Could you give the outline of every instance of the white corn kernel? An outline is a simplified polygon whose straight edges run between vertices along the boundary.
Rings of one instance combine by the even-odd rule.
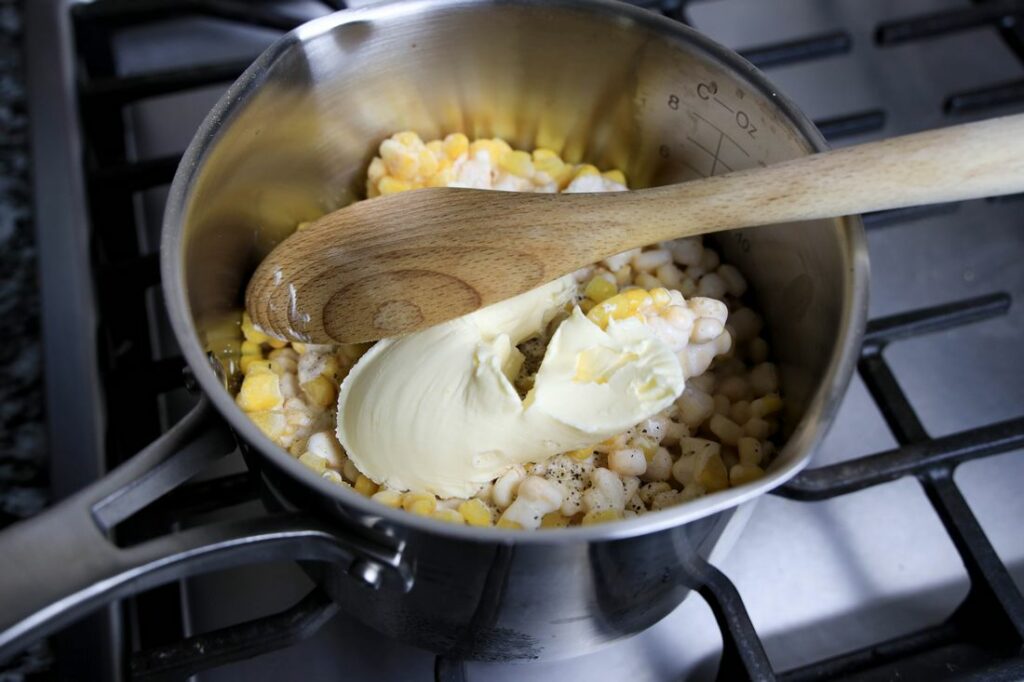
[[[671,455],[667,449],[663,447],[659,447],[655,452],[641,477],[644,481],[666,481],[670,478],[673,461]]]
[[[633,267],[643,272],[650,272],[655,270],[661,266],[672,263],[672,255],[669,251],[661,249],[655,249],[642,252],[633,257],[632,262]]]
[[[725,283],[728,293],[735,297],[739,297],[743,295],[747,288],[747,283],[744,277],[736,267],[728,264],[721,264],[716,271],[718,275]]]
[[[720,380],[716,388],[716,392],[729,398],[731,402],[734,402],[750,398],[750,387],[746,380],[738,376],[729,376]]]
[[[731,420],[721,414],[716,414],[709,420],[709,428],[720,440],[723,444],[735,446],[744,434],[744,429]]]
[[[326,431],[311,434],[308,440],[307,445],[307,450],[327,461],[329,466],[333,469],[339,469],[343,468],[346,460],[344,452],[340,444],[332,432]]]
[[[608,456],[608,468],[622,476],[640,476],[644,474],[647,468],[647,460],[642,451],[634,448],[612,451]]]
[[[515,496],[517,490],[520,483],[526,476],[524,467],[517,465],[507,471],[495,481],[492,493],[492,499],[495,505],[499,510],[503,510],[511,504]]]
[[[655,272],[656,276],[668,289],[679,290],[683,282],[683,273],[678,267],[671,263],[667,263],[658,267]]]
[[[728,322],[734,332],[735,340],[737,344],[744,343],[757,337],[762,329],[763,323],[759,315],[749,308],[745,307],[741,307],[734,311],[729,315]]]
[[[715,410],[715,401],[709,394],[698,388],[688,385],[694,383],[691,379],[676,403],[679,409],[682,420],[691,431],[700,426]]]
[[[779,384],[776,366],[772,363],[764,362],[754,367],[750,373],[750,385],[757,397],[761,397],[770,393],[774,393],[778,390]]]
[[[745,466],[760,466],[763,456],[761,442],[755,438],[747,436],[739,439],[738,446],[739,463]]]
[[[711,272],[702,276],[698,283],[698,293],[700,296],[718,299],[723,299],[727,290],[727,286],[724,280],[716,273]]]
[[[676,263],[686,266],[697,265],[701,260],[704,249],[700,237],[690,237],[678,239],[668,242],[662,243],[661,246],[669,251]]]

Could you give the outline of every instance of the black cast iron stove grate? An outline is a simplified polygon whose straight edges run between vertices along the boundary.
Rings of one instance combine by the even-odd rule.
[[[824,500],[905,476],[917,477],[959,552],[972,583],[969,595],[945,624],[791,671],[774,672],[736,588],[721,572],[707,564],[693,567],[693,578],[721,626],[724,647],[719,679],[860,680],[950,676],[950,665],[967,677],[1024,678],[1024,602],[951,477],[958,463],[1024,447],[1024,417],[933,439],[928,436],[882,354],[888,343],[1004,314],[1011,304],[1008,294],[994,295],[875,320],[870,324],[858,370],[900,446],[896,449],[804,472],[775,493],[794,500]],[[99,0],[72,6],[72,18],[97,311],[100,322],[97,344],[106,407],[104,469],[114,466],[162,433],[160,397],[181,387],[182,358],[172,354],[155,360],[145,292],[159,288],[157,254],[145,251],[138,240],[137,194],[169,183],[181,155],[135,160],[129,152],[123,107],[150,98],[234,80],[251,60],[237,60],[128,76],[117,75],[112,37],[118,29],[192,14],[284,31],[302,22],[267,0],[251,3],[232,0]],[[178,586],[170,585],[147,592],[123,604],[125,650],[131,650],[129,674],[136,679],[178,679],[191,673],[266,653],[308,636],[333,615],[336,608],[317,590],[287,611],[194,637],[186,637]],[[878,48],[983,26],[996,26],[1007,45],[1024,61],[1024,35],[1018,21],[1024,14],[1024,0],[997,0],[879,25],[875,38]],[[189,515],[253,498],[254,486],[246,473],[185,486],[162,501],[123,531],[129,534],[164,529]],[[849,31],[839,30],[739,51],[763,69],[849,53],[853,40]],[[948,94],[943,111],[952,116],[1024,102],[1024,79]],[[879,131],[886,123],[886,109],[874,108],[815,122],[828,139]],[[864,217],[869,229],[958,209],[955,205],[881,212]],[[686,0],[642,0],[634,3],[686,23]],[[465,679],[464,666],[459,660],[437,659],[436,679],[451,681]],[[61,474],[73,477],[70,486],[83,485],[103,472],[85,468]],[[59,341],[47,340],[48,359],[64,352]],[[338,0],[321,0],[325,11],[344,7]],[[75,407],[65,406],[64,420],[91,417],[66,413]]]

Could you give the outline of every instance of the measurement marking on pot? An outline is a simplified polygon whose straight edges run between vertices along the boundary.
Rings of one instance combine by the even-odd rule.
[[[734,109],[730,107],[723,101],[716,96],[712,99],[717,103],[731,113],[734,113]]]
[[[743,146],[719,127],[697,112],[692,112],[693,115],[718,132],[731,142],[739,151],[749,158],[750,154],[745,150]],[[746,118],[746,113],[742,115]],[[749,119],[745,119],[749,124]],[[743,112],[737,112],[738,114]]]

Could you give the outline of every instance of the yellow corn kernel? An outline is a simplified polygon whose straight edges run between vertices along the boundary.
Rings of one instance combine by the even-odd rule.
[[[371,162],[368,169],[368,178],[371,184],[375,184],[376,183],[387,174],[387,168],[382,159],[376,156]]]
[[[600,175],[600,171],[594,166],[590,164],[581,164],[575,168],[574,177],[588,176],[593,175]]]
[[[296,439],[288,448],[288,452],[297,459],[308,450],[308,439]]]
[[[615,284],[600,276],[595,276],[589,281],[584,290],[584,295],[596,303],[600,303],[614,296],[618,293],[618,289]]]
[[[418,168],[419,175],[424,178],[428,178],[434,175],[439,170],[439,164],[437,159],[433,153],[428,149],[423,149],[418,156],[419,165]]]
[[[249,412],[248,415],[249,419],[270,439],[276,441],[284,435],[288,426],[287,419],[283,413],[271,411]]]
[[[537,148],[532,153],[532,158],[534,162],[557,160],[561,163],[561,159],[555,151],[545,148]]]
[[[588,512],[582,517],[581,525],[590,525],[619,520],[623,518],[623,514],[621,510],[613,509],[602,509]]]
[[[306,452],[299,457],[298,460],[307,467],[319,474],[321,474],[326,470],[327,464],[327,460],[312,453]]]
[[[771,393],[750,402],[750,411],[752,416],[757,417],[762,417],[777,412],[781,409],[783,404],[780,396],[776,393]]]
[[[256,373],[248,373],[245,377],[236,399],[236,401],[240,408],[247,412],[254,412],[275,409],[283,405],[283,396],[280,389],[279,377],[275,374],[268,372],[258,372]]]
[[[307,348],[306,344],[296,342],[292,342],[291,346],[297,353],[301,355],[307,353]]]
[[[250,361],[247,366],[246,374],[274,373],[272,367],[272,362],[268,360],[254,358],[250,358]]]
[[[418,134],[412,131],[402,131],[393,135],[392,139],[404,146],[409,147],[417,146],[423,143]]]
[[[709,492],[713,492],[726,489],[729,485],[729,473],[726,469],[724,462],[719,454],[712,454],[706,461],[704,466],[701,471],[697,472],[695,476],[695,481]]]
[[[507,172],[519,177],[530,178],[534,173],[534,167],[530,156],[527,152],[521,151],[513,151],[503,155],[498,165]]]
[[[542,518],[540,526],[542,528],[560,528],[568,526],[571,521],[571,517],[566,516],[557,511],[546,514]]]
[[[567,453],[569,457],[577,461],[584,461],[590,457],[593,453],[593,448],[584,448],[578,450],[572,451]]]
[[[242,342],[240,349],[241,355],[249,355],[262,356],[262,348],[260,343],[246,340]]]
[[[511,529],[515,529],[520,530],[523,528],[521,524],[515,521],[507,519],[503,515],[498,521],[496,525],[498,528]]]
[[[581,310],[584,314],[588,314],[592,310],[596,304],[596,302],[588,298],[585,298],[580,301],[579,306]]]
[[[627,185],[624,173],[620,170],[614,169],[602,173],[602,176],[606,179],[622,185]]]
[[[443,146],[443,142],[440,140],[433,140],[425,144],[426,148],[437,158],[444,156]]]
[[[385,140],[380,146],[380,156],[387,168],[389,177],[409,181],[413,180],[419,174],[419,154],[414,150],[394,140]]]
[[[426,185],[428,187],[445,187],[451,184],[455,177],[453,168],[448,167],[443,167],[428,178]]]
[[[378,189],[381,195],[386,195],[398,193],[412,189],[414,187],[408,182],[388,176],[378,182]]]
[[[430,517],[440,520],[452,523],[460,524],[465,524],[466,520],[461,513],[453,509],[445,508],[441,508],[432,513]]]
[[[242,314],[242,320],[241,329],[245,340],[260,343],[267,342],[270,340],[267,335],[256,329],[247,311]]]
[[[263,361],[261,356],[257,355],[242,355],[239,361],[239,366],[243,374],[247,374],[252,365]]]
[[[392,508],[400,508],[402,505],[403,494],[398,491],[390,489],[384,489],[372,494],[371,499]]]
[[[267,342],[273,349],[280,349],[285,348],[288,344],[288,342],[284,340],[278,339],[272,337],[268,337]]]
[[[469,146],[469,152],[471,157],[475,157],[482,152],[486,151],[492,164],[499,164],[505,154],[511,150],[508,144],[501,140],[496,138],[494,139],[481,139],[473,141]]]
[[[473,498],[462,503],[458,506],[458,511],[469,525],[479,527],[488,527],[493,525],[493,518],[491,510],[481,500]]]
[[[437,506],[436,499],[432,494],[426,493],[416,493],[410,492],[403,495],[402,502],[402,506],[405,511],[416,514],[425,515],[430,515],[435,511]]]
[[[366,497],[370,497],[378,491],[379,486],[369,478],[362,474],[360,474],[356,480],[353,488],[360,494]]]
[[[334,404],[337,394],[336,387],[325,375],[320,375],[309,381],[301,384],[301,389],[312,403],[321,407],[328,407]]]
[[[467,153],[470,146],[468,138],[463,133],[453,133],[446,136],[442,144],[444,153],[449,159],[454,160],[463,154]]]
[[[631,289],[617,294],[595,306],[587,315],[588,319],[604,329],[610,319],[620,320],[637,315],[644,306],[653,304],[654,300],[650,292],[642,289]]]
[[[732,486],[736,486],[757,480],[763,477],[765,474],[764,470],[759,466],[749,466],[742,464],[736,464],[729,470],[729,480]]]

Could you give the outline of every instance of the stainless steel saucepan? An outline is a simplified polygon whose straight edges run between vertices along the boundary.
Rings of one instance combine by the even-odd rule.
[[[53,508],[0,534],[0,653],[7,653],[107,600],[185,575],[240,563],[283,558],[302,560],[332,599],[371,628],[434,651],[490,661],[577,655],[648,627],[675,608],[694,584],[692,568],[713,548],[735,507],[786,481],[804,467],[828,425],[850,378],[864,327],[868,273],[863,231],[857,217],[720,234],[717,247],[747,275],[765,318],[786,398],[785,445],[765,479],[656,513],[612,524],[535,532],[460,527],[386,508],[317,476],[263,436],[236,405],[206,356],[206,330],[242,306],[242,291],[257,262],[298,224],[360,197],[366,167],[381,139],[398,130],[413,129],[426,139],[461,130],[471,137],[499,135],[520,148],[551,147],[571,160],[624,169],[634,186],[674,182],[782,160],[825,148],[813,125],[748,62],[682,25],[622,3],[592,0],[442,0],[394,3],[335,14],[302,26],[276,42],[231,87],[203,123],[179,166],[167,203],[161,255],[165,298],[178,341],[205,396],[193,414],[113,474]],[[226,421],[261,479],[269,512],[260,518],[201,526],[125,548],[110,540],[110,529],[234,446]]]

